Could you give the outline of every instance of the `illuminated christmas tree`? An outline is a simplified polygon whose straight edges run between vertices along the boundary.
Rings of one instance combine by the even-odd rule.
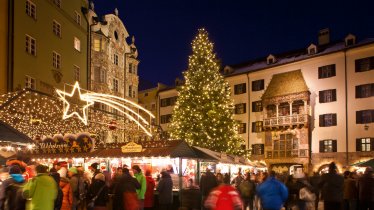
[[[173,113],[172,121],[170,125],[171,131],[171,137],[174,139],[184,139],[191,145],[207,148],[219,152],[225,152],[235,154],[242,154],[241,141],[237,134],[237,124],[233,118],[233,103],[230,97],[230,86],[219,72],[220,68],[219,63],[213,51],[213,44],[209,40],[207,31],[203,29],[199,29],[197,37],[192,41],[192,54],[189,58],[188,70],[184,72],[185,84],[178,88],[179,95]]]

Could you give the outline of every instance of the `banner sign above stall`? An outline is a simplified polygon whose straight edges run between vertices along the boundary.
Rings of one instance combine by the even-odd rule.
[[[123,153],[128,153],[141,152],[142,150],[142,145],[137,144],[133,142],[131,142],[121,147],[122,154]]]
[[[226,160],[227,160],[227,154],[225,153],[221,153],[221,159]]]
[[[46,137],[40,141],[36,141],[35,148],[29,152],[37,154],[42,154],[75,153],[90,152],[93,148],[93,141],[89,134],[82,133],[80,134],[66,134],[65,136],[58,134],[52,137]]]

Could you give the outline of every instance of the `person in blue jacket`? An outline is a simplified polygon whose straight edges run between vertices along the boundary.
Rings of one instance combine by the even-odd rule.
[[[288,195],[288,191],[286,186],[275,178],[275,172],[271,171],[268,178],[261,184],[256,188],[257,195],[260,197],[263,210],[280,210],[287,199]]]

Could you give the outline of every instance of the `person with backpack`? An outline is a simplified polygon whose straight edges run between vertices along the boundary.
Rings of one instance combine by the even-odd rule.
[[[234,187],[230,185],[230,178],[228,174],[225,174],[223,179],[223,183],[216,188],[213,189],[209,194],[204,204],[205,208],[209,209],[210,210],[242,210],[243,203],[238,192]]]
[[[246,209],[249,205],[249,209],[252,210],[253,210],[253,205],[256,188],[255,182],[250,179],[251,174],[248,172],[245,177],[244,179],[239,186],[238,189],[243,202],[243,209]]]
[[[0,210],[25,210],[26,201],[22,196],[22,187],[25,181],[22,175],[21,168],[17,165],[12,165],[14,166],[10,166],[9,173],[10,177],[8,179],[4,180],[0,186]]]
[[[89,188],[88,195],[88,204],[93,201],[93,206],[89,207],[88,205],[87,210],[107,210],[106,205],[109,200],[109,188],[106,186],[104,174],[100,173],[99,173],[94,177],[94,181]]]

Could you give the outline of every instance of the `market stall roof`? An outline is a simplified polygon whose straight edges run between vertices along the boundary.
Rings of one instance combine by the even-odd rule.
[[[226,154],[213,151],[206,148],[196,147],[198,146],[193,146],[193,148],[199,159],[209,160],[216,161],[224,163],[235,164],[239,164],[237,163],[236,163],[234,158],[230,155],[226,155]]]
[[[99,149],[91,153],[91,157],[168,157],[174,158],[179,157],[196,158],[197,156],[193,150],[185,141],[181,140],[170,140],[166,141],[162,141],[147,141],[139,143],[142,147],[142,150],[139,152],[125,152],[127,153],[122,152],[121,148],[115,148]]]
[[[366,161],[353,164],[350,166],[363,167],[370,167],[374,168],[374,159],[371,159]]]
[[[5,142],[13,143],[18,144],[16,143],[25,144],[33,143],[32,139],[26,135],[17,130],[6,123],[2,121],[0,121],[0,141]]]

